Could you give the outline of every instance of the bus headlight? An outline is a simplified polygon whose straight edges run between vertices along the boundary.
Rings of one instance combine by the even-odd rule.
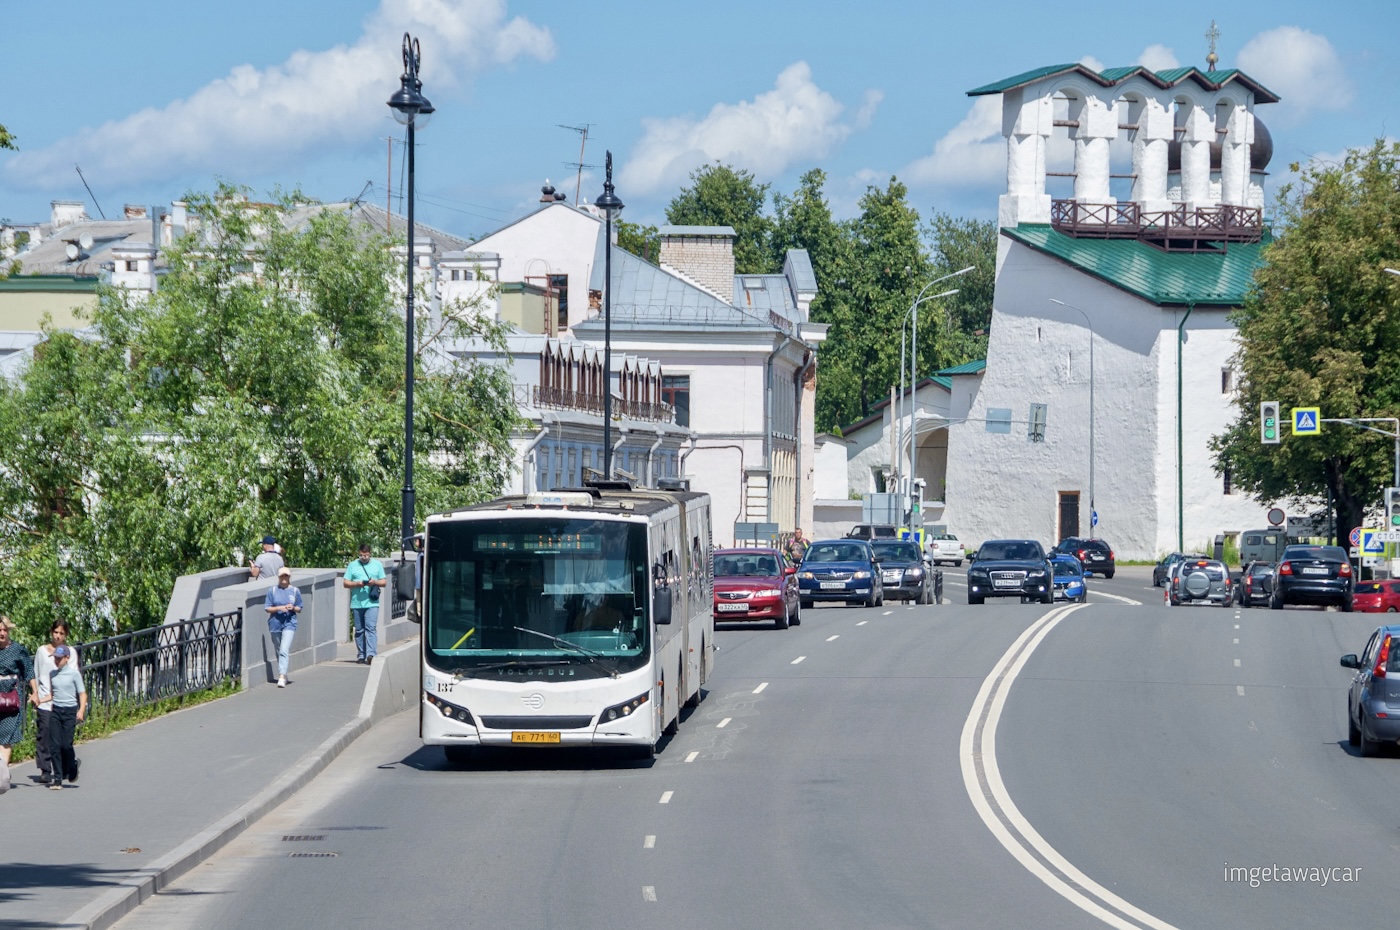
[[[649,700],[650,693],[645,692],[625,702],[607,708],[600,714],[599,723],[609,722],[633,713]]]
[[[471,725],[475,725],[473,717],[468,710],[443,700],[432,693],[425,692],[425,696],[428,702],[439,710],[443,716],[452,719]]]

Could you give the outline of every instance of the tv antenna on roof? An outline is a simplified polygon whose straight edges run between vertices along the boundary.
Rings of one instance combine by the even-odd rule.
[[[105,214],[102,209],[81,171],[80,167],[75,162],[75,168],[87,191],[98,211],[101,218],[105,221]]]
[[[593,168],[598,166],[583,163],[583,159],[589,132],[592,124],[585,123],[581,126],[571,126],[563,124],[556,124],[560,127],[581,134],[581,143],[579,161],[564,164],[569,167],[577,168],[575,205],[579,206],[581,187],[581,173],[584,167]]]

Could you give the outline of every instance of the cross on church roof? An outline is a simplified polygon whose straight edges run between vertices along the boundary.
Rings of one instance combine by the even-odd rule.
[[[1219,58],[1217,51],[1217,43],[1220,33],[1214,20],[1212,20],[1210,28],[1204,35],[1209,41],[1209,50],[1206,60],[1208,67],[1208,71],[1216,71]]]

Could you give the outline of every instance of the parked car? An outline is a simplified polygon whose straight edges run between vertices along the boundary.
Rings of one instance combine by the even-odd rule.
[[[1358,612],[1397,612],[1400,608],[1400,581],[1371,581],[1369,582],[1357,582],[1354,587],[1353,598],[1353,609]]]
[[[1245,565],[1236,588],[1236,600],[1242,607],[1267,606],[1271,598],[1274,573],[1276,569],[1275,564],[1267,561],[1253,561]]]
[[[1053,573],[1054,599],[1070,602],[1085,603],[1087,590],[1082,564],[1078,559],[1070,556],[1061,555],[1051,557],[1050,562]]]
[[[1153,586],[1158,587],[1164,586],[1171,571],[1181,560],[1203,558],[1205,556],[1189,555],[1177,552],[1172,552],[1165,557],[1153,568]]]
[[[1231,607],[1234,600],[1232,579],[1226,564],[1214,559],[1182,560],[1173,570],[1164,593],[1164,601],[1167,606],[1180,606],[1185,603],[1203,601],[1227,608]]]
[[[933,591],[931,583],[932,570],[924,564],[917,542],[902,540],[876,540],[871,543],[876,558],[880,560],[881,579],[885,597],[920,604],[933,603]]]
[[[1038,541],[1021,539],[989,540],[980,546],[967,570],[968,604],[982,604],[985,598],[1012,596],[1024,599],[1033,598],[1045,604],[1053,603],[1052,570],[1044,549]]]
[[[936,565],[946,562],[950,562],[956,566],[961,566],[966,556],[964,545],[953,534],[944,533],[926,535],[926,542],[928,555],[927,560],[932,564]]]
[[[1400,670],[1389,670],[1388,665],[1396,649],[1400,647],[1400,626],[1382,626],[1372,633],[1361,656],[1350,654],[1341,656],[1340,666],[1355,670],[1347,699],[1348,733],[1349,744],[1358,747],[1362,756],[1375,755],[1384,743],[1394,744],[1400,737],[1400,714],[1396,712],[1400,697]]]
[[[1346,553],[1341,547],[1310,545],[1290,545],[1284,549],[1275,574],[1269,606],[1273,609],[1280,609],[1287,604],[1336,605],[1344,612],[1353,611],[1353,591],[1354,573]]]
[[[1083,564],[1085,573],[1102,574],[1105,578],[1112,579],[1116,570],[1115,555],[1110,546],[1103,540],[1078,537],[1068,537],[1060,542],[1052,551],[1052,555],[1064,554],[1076,557]]]
[[[855,539],[861,539],[869,541],[877,539],[898,539],[897,527],[887,524],[856,524],[847,534],[846,538]]]
[[[713,554],[714,583],[713,610],[716,621],[741,621],[771,620],[779,630],[800,623],[800,599],[795,567],[789,566],[780,550],[768,548],[716,549]]]
[[[845,539],[816,541],[810,546],[797,572],[801,608],[811,608],[816,601],[841,601],[876,606],[883,605],[884,595],[878,560],[869,542],[858,539]]]

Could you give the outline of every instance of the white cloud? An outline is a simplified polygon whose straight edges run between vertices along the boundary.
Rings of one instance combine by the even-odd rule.
[[[1161,44],[1153,44],[1144,49],[1137,58],[1136,63],[1154,72],[1168,70],[1181,67],[1172,49]]]
[[[1091,55],[1083,55],[1077,62],[1097,72],[1101,72],[1107,68],[1105,64],[1095,57]]]
[[[736,104],[718,103],[701,119],[681,117],[643,119],[643,135],[621,172],[621,185],[643,194],[684,183],[692,169],[714,160],[732,164],[762,177],[778,175],[798,160],[822,157],[856,130],[868,124],[883,94],[867,91],[853,126],[838,120],[846,107],[814,83],[808,63],[799,61],[781,71],[773,89]]]
[[[1283,26],[1262,33],[1251,39],[1238,53],[1238,67],[1283,98],[1280,111],[1296,121],[1312,111],[1341,109],[1351,102],[1353,89],[1335,49],[1326,38],[1294,26]]]
[[[243,64],[185,98],[78,132],[43,149],[15,154],[4,166],[10,181],[45,187],[69,185],[74,161],[111,183],[131,183],[193,172],[234,177],[284,166],[302,153],[361,143],[383,125],[389,98],[403,69],[399,48],[404,30],[419,37],[422,48],[422,78],[427,88],[446,88],[462,82],[474,73],[527,56],[547,61],[556,51],[550,31],[521,18],[506,19],[504,0],[381,0],[355,44],[318,51],[297,50],[284,63],[260,69]]]
[[[1002,102],[999,94],[977,97],[964,119],[935,143],[933,152],[907,165],[898,175],[911,183],[944,186],[962,184],[990,184],[1005,180],[1005,143],[1002,136]]]

